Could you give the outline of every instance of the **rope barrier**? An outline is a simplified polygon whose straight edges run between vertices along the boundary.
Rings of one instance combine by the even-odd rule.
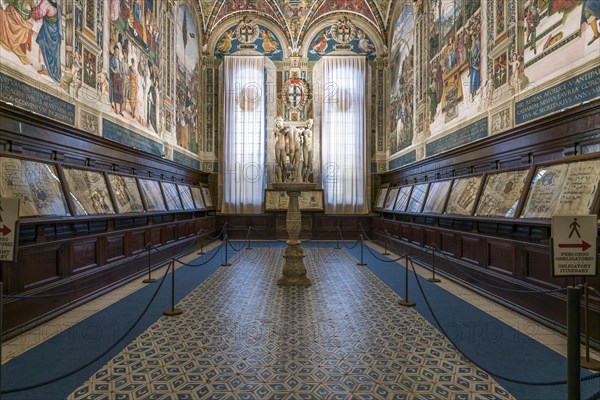
[[[551,386],[566,385],[568,380],[561,380],[541,382],[535,382],[515,379],[489,371],[476,362],[462,351],[455,342],[446,332],[435,314],[419,280],[419,276],[416,272],[413,264],[412,269],[415,279],[429,311],[431,314],[436,324],[442,333],[459,352],[464,357],[470,362],[494,378],[501,379],[513,383],[531,386]],[[600,378],[600,373],[596,373],[580,379],[581,382],[588,381],[594,379]]]
[[[149,301],[142,312],[134,322],[127,330],[124,334],[119,337],[115,343],[114,343],[107,349],[90,361],[81,366],[59,376],[39,383],[15,388],[1,391],[0,394],[6,394],[26,391],[34,389],[57,382],[65,378],[81,371],[88,367],[99,360],[111,351],[127,336],[128,336],[141,320],[148,310],[155,299],[165,280],[170,268],[168,268],[158,284],[156,289]]]
[[[195,267],[199,267],[203,266],[207,264],[215,258],[222,248],[225,242],[221,242],[217,248],[210,250],[210,252],[214,251],[214,252],[206,261],[199,263],[201,264],[196,264],[186,263],[177,258],[173,258],[173,261],[176,261],[183,266],[195,268]]]

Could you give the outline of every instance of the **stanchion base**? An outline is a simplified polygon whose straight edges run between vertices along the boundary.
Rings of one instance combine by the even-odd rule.
[[[201,251],[196,253],[198,254],[196,255],[202,255],[207,254],[205,252]]]
[[[342,249],[340,248],[342,247],[336,247],[333,249],[338,250]]]
[[[152,278],[149,278],[145,279],[141,282],[146,283],[151,283],[156,282],[156,279]]]
[[[580,360],[580,366],[583,368],[594,371],[600,371],[600,361],[590,358],[588,361],[584,355]]]
[[[250,247],[246,247],[245,250],[251,250],[254,248]]]
[[[165,310],[163,313],[163,315],[168,316],[174,316],[182,314],[183,311],[181,309],[177,308],[170,308],[172,309]]]
[[[387,252],[382,253],[382,255],[387,255],[385,256],[390,255],[390,253],[386,251]]]
[[[221,266],[230,266],[233,264],[226,262],[224,263],[222,263]]]
[[[403,300],[398,302],[399,305],[407,307],[413,307],[417,304],[413,301],[409,301],[411,300],[405,301]]]
[[[436,283],[441,282],[441,280],[437,278],[429,278],[427,279],[429,282],[433,282]]]
[[[359,262],[355,265],[362,266],[366,266],[367,264],[368,263]]]

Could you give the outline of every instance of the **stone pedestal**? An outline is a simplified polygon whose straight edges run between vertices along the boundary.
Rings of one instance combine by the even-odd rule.
[[[307,275],[306,268],[303,261],[304,253],[299,237],[301,230],[301,214],[299,204],[299,197],[302,191],[308,191],[313,190],[317,185],[313,183],[295,183],[273,183],[273,189],[286,191],[289,198],[288,208],[286,216],[286,228],[289,235],[283,257],[286,259],[283,269],[283,275],[278,281],[278,286],[310,286],[311,282]]]

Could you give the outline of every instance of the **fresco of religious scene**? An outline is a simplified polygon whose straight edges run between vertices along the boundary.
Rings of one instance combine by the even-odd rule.
[[[177,115],[176,140],[178,145],[197,154],[201,145],[199,131],[199,120],[200,116],[198,100],[198,93],[200,93],[200,71],[198,37],[193,15],[185,4],[179,7],[177,18],[176,48],[177,70],[177,83],[176,87],[177,95],[176,99]]]
[[[414,90],[413,86],[414,70],[414,41],[413,37],[414,27],[413,9],[409,6],[403,6],[394,28],[392,39],[390,61],[390,74],[392,78],[391,87],[391,99],[389,111],[389,146],[391,155],[411,145],[413,138],[413,108]]]
[[[355,0],[351,1],[347,0],[328,0],[322,2],[322,4],[313,17],[310,18],[314,21],[318,19],[322,16],[329,13],[338,13],[341,11],[353,12],[370,20],[377,26],[377,20],[373,14],[366,1],[359,1]]]
[[[567,43],[575,36],[581,35],[583,42],[583,46],[590,46],[596,43],[596,50],[598,46],[596,40],[600,39],[599,17],[600,19],[600,2],[596,0],[529,0],[524,3],[524,23],[525,27],[524,34],[525,51],[524,56],[525,62],[540,60],[539,55],[544,53],[548,54],[562,47],[560,43]]]
[[[61,83],[63,76],[63,69],[64,53],[62,47],[64,39],[62,9],[56,0],[0,0],[0,45],[2,49],[1,57],[13,61],[18,65],[30,66],[32,72],[36,70],[39,76],[47,76],[49,82]]]
[[[317,61],[324,55],[341,48],[352,51],[358,54],[365,55],[370,62],[376,58],[376,49],[374,44],[365,32],[346,18],[344,18],[335,24],[325,27],[318,32],[310,42],[308,53],[308,60]]]
[[[279,40],[272,30],[251,20],[244,19],[235,27],[229,29],[223,33],[217,42],[215,50],[216,57],[232,54],[241,49],[248,49],[255,50],[274,60],[281,60],[283,56],[282,46]]]
[[[111,24],[109,54],[109,64],[107,70],[109,91],[108,98],[111,108],[114,113],[140,125],[158,132],[158,117],[160,96],[159,92],[160,70],[158,62],[159,58],[160,29],[157,25],[158,20],[153,17],[160,14],[159,2],[152,0],[111,0],[110,4],[109,13]]]
[[[474,102],[476,96],[481,93],[482,80],[481,75],[481,26],[480,13],[472,10],[477,10],[479,2],[457,0],[438,0],[433,2],[438,10],[432,21],[437,27],[431,33],[437,35],[430,39],[431,50],[430,57],[428,97],[429,109],[429,120],[434,122],[439,116],[444,115],[442,122],[446,122],[458,116],[458,106],[464,102],[468,108]]]

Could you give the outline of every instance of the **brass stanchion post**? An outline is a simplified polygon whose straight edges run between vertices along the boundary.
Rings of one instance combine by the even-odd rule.
[[[143,282],[144,283],[152,283],[156,281],[156,279],[152,278],[151,275],[151,255],[152,243],[150,242],[149,241],[147,245],[148,249],[147,263],[148,265],[148,278],[144,279]]]
[[[2,396],[2,362],[1,362],[3,354],[2,350],[3,344],[3,337],[2,333],[3,321],[3,283],[4,282],[0,281],[0,399]]]
[[[200,232],[200,251],[196,254],[199,255],[204,255],[205,253],[203,249],[204,245],[204,229],[200,229],[199,234]]]
[[[427,279],[429,280],[428,281],[436,283],[441,281],[440,279],[436,278],[435,273],[435,263],[436,255],[435,251],[436,247],[435,243],[432,243],[431,247],[432,249],[432,277]]]
[[[580,321],[580,288],[569,286],[567,289],[567,375],[567,388],[568,400],[580,400]]]
[[[389,239],[389,233],[386,228],[385,231],[384,247],[384,251],[383,255],[390,255],[387,248]]]
[[[250,240],[249,236],[252,229],[252,227],[250,226],[248,227],[247,238],[247,245],[246,250],[252,250],[252,247],[250,245]]]
[[[363,256],[363,250],[364,242],[362,232],[360,235],[361,248],[360,246],[360,253],[361,255],[360,262],[357,263],[358,266],[365,266],[368,264],[364,263]]]
[[[172,278],[171,281],[171,308],[164,311],[162,315],[169,316],[174,316],[178,315],[182,313],[181,309],[175,307],[174,293],[175,289],[175,262],[173,259],[170,264]]]
[[[225,249],[225,261],[220,265],[223,266],[231,266],[231,263],[228,262],[228,250],[229,240],[227,232],[225,232],[225,239],[224,243]]]
[[[405,296],[404,300],[399,301],[399,304],[403,306],[409,307],[413,307],[416,303],[413,301],[409,300],[408,294],[408,290],[409,268],[409,255],[406,255],[405,260]]]
[[[600,371],[600,361],[590,358],[590,349],[589,340],[590,336],[589,329],[589,286],[586,281],[584,284],[584,302],[585,306],[584,313],[585,352],[585,357],[581,357],[580,366],[587,369],[595,371]]]
[[[336,244],[336,247],[333,249],[340,250],[341,248],[339,244],[340,237],[341,235],[341,231],[339,226],[337,226]]]

